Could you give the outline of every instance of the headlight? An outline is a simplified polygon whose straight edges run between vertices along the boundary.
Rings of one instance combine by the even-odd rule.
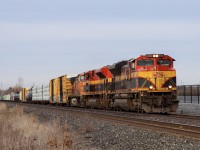
[[[171,89],[172,89],[172,86],[170,84],[168,88]]]
[[[156,54],[152,56],[155,58],[158,58],[159,56],[160,55]]]
[[[149,89],[152,90],[153,88],[153,86],[150,86]]]

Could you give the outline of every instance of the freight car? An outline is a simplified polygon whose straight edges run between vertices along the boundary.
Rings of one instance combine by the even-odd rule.
[[[6,94],[8,95],[4,95],[2,98],[2,100],[6,101],[11,100],[11,94]]]
[[[9,101],[19,101],[19,92],[11,92],[10,94],[2,95],[4,96],[0,97],[0,100]]]
[[[19,101],[19,92],[12,92],[10,95],[10,96],[11,99],[9,100],[14,101]]]
[[[77,75],[64,75],[62,76],[61,76],[57,78],[50,80],[49,86],[50,88],[50,103],[55,104],[55,103],[62,104],[68,104],[68,106],[70,102],[69,101],[69,96],[72,96],[72,93],[75,93],[71,90],[73,89],[73,84],[75,80]],[[79,94],[78,96],[80,96]]]
[[[31,102],[32,100],[32,88],[24,88],[20,91],[19,98],[21,102]]]
[[[47,85],[43,84],[45,85],[37,86],[32,88],[32,102],[37,103],[49,103],[49,87],[48,83]]]
[[[178,106],[177,94],[176,79],[176,71],[174,68],[174,59],[167,55],[161,54],[148,54],[146,55],[142,55],[136,58],[124,61],[121,61],[112,65],[109,65],[99,69],[96,69],[85,72],[78,75],[66,75],[50,80],[49,87],[49,103],[56,104],[65,104],[68,106],[85,107],[105,109],[120,110],[134,111],[150,113],[156,113],[175,112]]]

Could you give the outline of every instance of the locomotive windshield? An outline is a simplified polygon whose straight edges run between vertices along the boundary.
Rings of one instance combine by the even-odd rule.
[[[170,60],[157,60],[157,65],[166,65],[164,66],[169,65],[171,64]]]
[[[154,61],[152,60],[138,60],[138,61],[137,65],[140,66],[153,66],[154,65]]]
[[[85,80],[85,76],[83,75],[81,75],[80,78],[81,81],[84,81]]]

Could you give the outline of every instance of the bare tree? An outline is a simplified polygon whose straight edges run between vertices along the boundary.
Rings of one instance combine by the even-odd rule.
[[[6,91],[5,89],[4,95],[10,94],[11,92],[15,92],[16,91],[15,88],[9,87]]]
[[[22,88],[23,86],[24,81],[22,77],[19,77],[18,80],[18,86]]]
[[[17,92],[22,91],[20,90],[24,87],[23,86],[24,81],[22,77],[19,77],[17,81],[15,88],[14,86],[15,92]]]

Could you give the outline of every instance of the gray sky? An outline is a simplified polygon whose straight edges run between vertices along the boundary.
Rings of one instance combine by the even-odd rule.
[[[72,0],[28,0],[7,0],[1,2],[0,7],[0,82],[2,82],[4,88],[15,85],[19,77],[23,77],[25,86],[31,86],[33,83],[38,84],[48,83],[49,79],[65,74],[80,73],[92,69],[99,68],[105,65],[111,64],[124,59],[129,59],[147,53],[162,53],[167,54],[176,59],[175,67],[177,71],[178,84],[200,84],[200,72],[199,67],[200,63],[199,59],[200,55],[200,1],[196,0],[170,0],[166,1],[154,0],[142,0],[138,1],[134,0]]]

